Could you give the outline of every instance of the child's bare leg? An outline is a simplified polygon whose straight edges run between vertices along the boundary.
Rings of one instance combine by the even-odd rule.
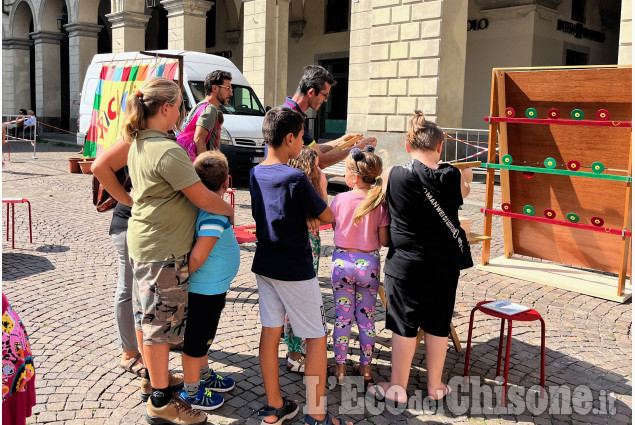
[[[200,373],[201,367],[205,364],[207,360],[206,356],[202,357],[192,357],[182,352],[182,361],[184,376],[184,382],[189,384],[193,383],[197,383],[200,379]]]
[[[448,337],[438,337],[426,333],[424,337],[425,339],[427,374],[427,386],[430,397],[436,400],[443,397],[446,393],[447,389],[441,380],[443,370],[447,351]]]
[[[165,343],[166,344],[144,345],[143,348],[143,355],[146,366],[149,372],[151,382],[153,388],[163,389],[168,387],[169,383],[168,373],[169,365],[169,344]]]
[[[315,419],[321,421],[326,417],[324,400],[326,380],[327,350],[327,338],[325,336],[320,338],[306,338],[306,345],[307,349],[306,358],[307,362],[305,371],[306,383],[306,393],[307,413]],[[340,425],[339,420],[332,416],[334,425]],[[347,425],[352,423],[347,421]]]
[[[306,393],[307,413],[314,418],[322,421],[325,417],[325,408],[323,399],[325,392],[327,360],[327,341],[326,336],[318,338],[306,338],[306,344],[307,348],[305,373],[306,381]]]
[[[279,368],[278,349],[280,336],[282,332],[282,326],[273,328],[267,327],[262,327],[259,351],[259,361],[268,405],[277,409],[283,407],[283,399],[280,391],[279,380]],[[266,416],[263,421],[273,423],[279,419],[274,416]]]
[[[393,332],[392,341],[391,378],[390,382],[381,382],[377,384],[388,399],[403,403],[407,402],[407,396],[406,389],[408,382],[413,357],[416,350],[416,337],[410,338],[403,337]],[[369,390],[372,394],[376,392],[372,386]]]

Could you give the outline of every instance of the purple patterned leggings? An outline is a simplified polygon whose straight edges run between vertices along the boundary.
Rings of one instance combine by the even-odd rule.
[[[333,337],[335,358],[338,364],[344,364],[346,361],[352,321],[354,316],[359,327],[360,363],[364,366],[370,364],[373,352],[376,337],[374,315],[379,284],[380,262],[379,251],[373,251],[369,253],[352,252],[336,248],[333,254],[331,278],[335,303],[335,313],[336,319]]]

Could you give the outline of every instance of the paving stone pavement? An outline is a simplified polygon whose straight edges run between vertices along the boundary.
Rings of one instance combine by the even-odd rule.
[[[78,148],[39,143],[37,160],[31,159],[31,146],[25,143],[13,143],[10,161],[3,170],[3,197],[27,197],[33,206],[33,244],[29,244],[26,205],[16,205],[16,249],[2,236],[2,272],[3,290],[29,330],[36,365],[38,402],[28,423],[81,424],[123,424],[144,423],[145,405],[139,400],[139,379],[118,368],[119,354],[114,323],[113,300],[116,284],[116,255],[107,231],[112,213],[97,213],[91,203],[90,176],[69,173],[67,157],[76,156]],[[462,344],[466,344],[470,310],[479,300],[499,298],[508,299],[538,309],[547,323],[546,386],[587,387],[591,393],[587,394],[579,387],[561,411],[546,410],[523,390],[539,383],[540,331],[537,322],[524,324],[515,321],[509,373],[510,392],[517,390],[516,411],[497,412],[480,408],[493,405],[487,394],[493,388],[502,389],[494,384],[499,322],[483,314],[476,314],[470,375],[475,379],[482,377],[487,386],[464,393],[457,388],[435,415],[428,407],[424,413],[421,401],[426,392],[425,344],[417,349],[408,389],[411,399],[410,409],[398,415],[370,406],[360,413],[342,407],[343,415],[357,424],[449,424],[471,422],[487,424],[526,424],[631,423],[632,398],[631,303],[621,304],[473,269],[463,272],[459,282],[454,323]],[[264,405],[264,391],[258,363],[259,322],[257,289],[250,269],[255,244],[241,245],[241,266],[229,292],[217,338],[209,355],[214,369],[237,380],[237,387],[227,395],[225,406],[209,414],[210,424],[258,424],[255,412]],[[328,318],[333,319],[333,302],[329,281],[332,232],[322,232],[324,255],[318,271]],[[473,218],[472,229],[481,230],[483,221],[479,209],[484,200],[484,185],[475,183],[462,215]],[[283,393],[303,401],[303,376],[285,373],[284,350],[280,348],[280,371]],[[249,194],[244,181],[237,187],[236,224],[252,223]],[[449,343],[443,380],[456,379],[462,375],[465,352],[457,353]],[[374,373],[376,380],[389,377],[390,349],[376,345]],[[335,385],[327,393],[328,411],[337,412],[348,397]],[[502,255],[503,242],[500,218],[495,217],[492,258]],[[377,329],[382,338],[390,335],[384,328],[385,310],[378,304]],[[180,355],[171,353],[171,368],[180,371]],[[591,409],[610,410],[612,414],[584,414]],[[480,259],[481,246],[473,246],[473,258]],[[357,346],[353,345],[349,359],[358,360]],[[534,400],[527,409],[522,402]],[[302,423],[300,414],[293,423]]]

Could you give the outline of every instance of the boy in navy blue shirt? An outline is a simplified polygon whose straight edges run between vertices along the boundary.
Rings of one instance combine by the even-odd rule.
[[[250,189],[252,201],[252,214],[256,222],[257,247],[252,266],[258,284],[260,315],[262,324],[259,357],[268,405],[259,412],[264,424],[280,424],[285,420],[295,417],[299,411],[298,403],[283,398],[280,392],[278,346],[287,313],[295,334],[307,340],[306,368],[308,413],[304,421],[311,424],[341,423],[336,419],[325,416],[322,398],[325,392],[326,372],[326,327],[320,289],[313,266],[306,219],[316,217],[323,222],[331,222],[333,214],[301,170],[285,165],[290,158],[297,158],[303,146],[303,118],[297,111],[280,107],[268,111],[263,124],[263,137],[269,148],[267,159],[250,171]]]

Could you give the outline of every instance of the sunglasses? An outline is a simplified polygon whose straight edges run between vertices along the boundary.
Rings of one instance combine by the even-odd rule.
[[[231,90],[232,88],[231,86],[219,85],[217,86],[219,87],[229,89]]]

